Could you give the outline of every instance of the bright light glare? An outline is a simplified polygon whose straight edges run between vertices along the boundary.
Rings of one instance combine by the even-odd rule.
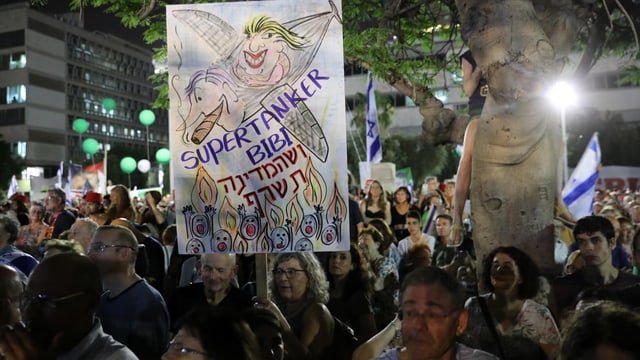
[[[553,86],[547,93],[547,98],[557,106],[560,107],[574,106],[577,105],[577,96],[575,91],[573,87],[567,83],[563,81],[557,81]]]

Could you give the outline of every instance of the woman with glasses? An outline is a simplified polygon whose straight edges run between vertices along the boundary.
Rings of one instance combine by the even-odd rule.
[[[245,321],[236,314],[210,307],[199,307],[189,312],[182,318],[179,324],[179,330],[169,344],[167,351],[162,355],[162,360],[185,359],[239,360],[253,360],[260,359],[260,353],[258,343],[254,334]]]
[[[362,257],[358,248],[355,244],[351,244],[349,251],[339,252],[334,252],[330,254],[326,273],[330,284],[330,299],[327,305],[332,314],[350,326],[354,331],[355,335],[360,343],[364,342],[376,333],[376,325],[370,300],[372,289],[371,278],[369,277],[362,261]]]
[[[309,252],[279,254],[274,261],[273,268],[273,276],[270,282],[271,298],[273,302],[262,299],[258,300],[260,305],[266,307],[275,313],[283,327],[283,336],[287,352],[286,359],[325,359],[324,354],[328,351],[333,339],[334,325],[333,317],[325,305],[329,300],[329,286],[321,266],[314,254]]]
[[[536,359],[553,358],[555,351],[561,342],[558,328],[548,308],[532,300],[539,290],[538,270],[536,265],[527,254],[515,247],[498,247],[487,256],[483,265],[482,281],[488,293],[470,298],[465,305],[469,312],[469,320],[464,342],[466,345],[487,351],[506,359]]]

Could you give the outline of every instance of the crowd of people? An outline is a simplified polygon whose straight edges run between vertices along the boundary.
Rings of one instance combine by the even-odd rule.
[[[468,227],[463,245],[451,246],[455,183],[428,176],[415,193],[403,185],[391,193],[375,180],[363,192],[355,185],[349,189],[351,241],[349,250],[329,253],[298,252],[269,255],[268,298],[256,296],[254,255],[223,254],[179,255],[174,210],[170,197],[151,190],[140,199],[130,197],[127,187],[118,184],[105,196],[91,191],[69,207],[64,190],[50,189],[44,202],[30,202],[25,195],[16,195],[3,205],[0,226],[0,359],[395,359],[519,359],[640,358],[640,346],[629,337],[640,328],[640,278],[635,275],[640,258],[640,204],[632,193],[597,192],[593,215],[558,226],[557,241],[566,247],[561,258],[564,274],[556,278],[542,277],[531,257],[516,247],[497,247],[482,262],[482,269],[475,269],[472,228]]]

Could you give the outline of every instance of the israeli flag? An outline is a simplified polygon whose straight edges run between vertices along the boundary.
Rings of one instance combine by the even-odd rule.
[[[562,191],[562,197],[570,212],[576,219],[578,219],[592,214],[592,210],[595,192],[596,181],[598,179],[601,160],[601,152],[598,140],[598,134],[596,131],[593,135],[585,151],[567,183]]]
[[[366,133],[367,161],[370,163],[379,163],[382,159],[382,151],[379,127],[378,124],[378,118],[376,102],[375,98],[372,73],[370,71],[368,74],[367,102]]]
[[[15,175],[13,175],[11,179],[10,185],[7,194],[7,198],[9,198],[18,192],[18,183]]]

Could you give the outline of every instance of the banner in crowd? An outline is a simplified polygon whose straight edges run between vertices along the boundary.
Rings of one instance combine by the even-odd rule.
[[[600,189],[619,190],[617,191],[627,190],[636,191],[640,190],[640,167],[614,166],[605,166],[601,168],[599,178],[596,184],[596,188]]]
[[[179,247],[180,253],[239,253],[349,250],[347,193],[346,134],[340,1],[282,1],[179,5],[167,5],[168,60],[170,91],[170,123],[173,184],[175,188]]]

